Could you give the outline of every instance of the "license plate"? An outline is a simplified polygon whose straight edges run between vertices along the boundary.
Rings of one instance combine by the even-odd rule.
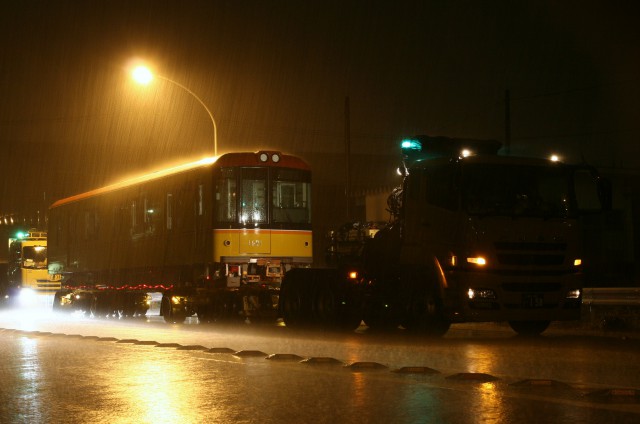
[[[523,294],[522,299],[522,306],[525,308],[542,308],[544,305],[544,296],[541,294]]]

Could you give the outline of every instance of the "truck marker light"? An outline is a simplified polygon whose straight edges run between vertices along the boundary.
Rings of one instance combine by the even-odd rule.
[[[569,299],[576,299],[580,298],[581,290],[579,289],[572,289],[567,292],[566,298]]]
[[[477,265],[482,266],[486,265],[486,259],[483,257],[468,257],[467,260],[468,263],[472,263]]]

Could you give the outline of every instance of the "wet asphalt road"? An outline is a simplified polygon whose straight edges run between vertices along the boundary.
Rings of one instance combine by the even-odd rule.
[[[363,423],[588,422],[640,422],[640,343],[637,338],[599,337],[558,330],[535,340],[515,337],[507,328],[493,325],[456,326],[441,340],[418,340],[398,334],[355,333],[351,334],[295,333],[281,327],[240,325],[221,327],[196,325],[168,326],[156,318],[130,321],[89,319],[52,315],[20,315],[0,312],[0,422],[15,423],[99,422],[120,423],[208,422],[219,423],[336,423]]]

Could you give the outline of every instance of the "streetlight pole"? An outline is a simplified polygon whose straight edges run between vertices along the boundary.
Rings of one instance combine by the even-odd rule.
[[[155,75],[156,78],[166,81],[175,85],[182,89],[195,98],[204,108],[208,114],[213,125],[214,135],[214,156],[217,156],[217,126],[212,113],[200,97],[191,90],[182,84],[165,76]],[[135,80],[140,83],[146,85],[150,83],[154,76],[149,69],[143,66],[138,66],[132,71],[132,75]]]

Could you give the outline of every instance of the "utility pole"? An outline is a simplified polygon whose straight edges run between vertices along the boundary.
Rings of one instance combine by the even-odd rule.
[[[345,175],[345,187],[346,207],[347,221],[351,221],[351,175],[350,138],[350,105],[349,98],[350,97],[346,96],[345,101],[345,132],[344,136],[345,150],[345,160],[346,164]]]
[[[506,88],[505,93],[505,150],[507,155],[510,155],[511,139],[511,129],[510,106],[510,90]]]

